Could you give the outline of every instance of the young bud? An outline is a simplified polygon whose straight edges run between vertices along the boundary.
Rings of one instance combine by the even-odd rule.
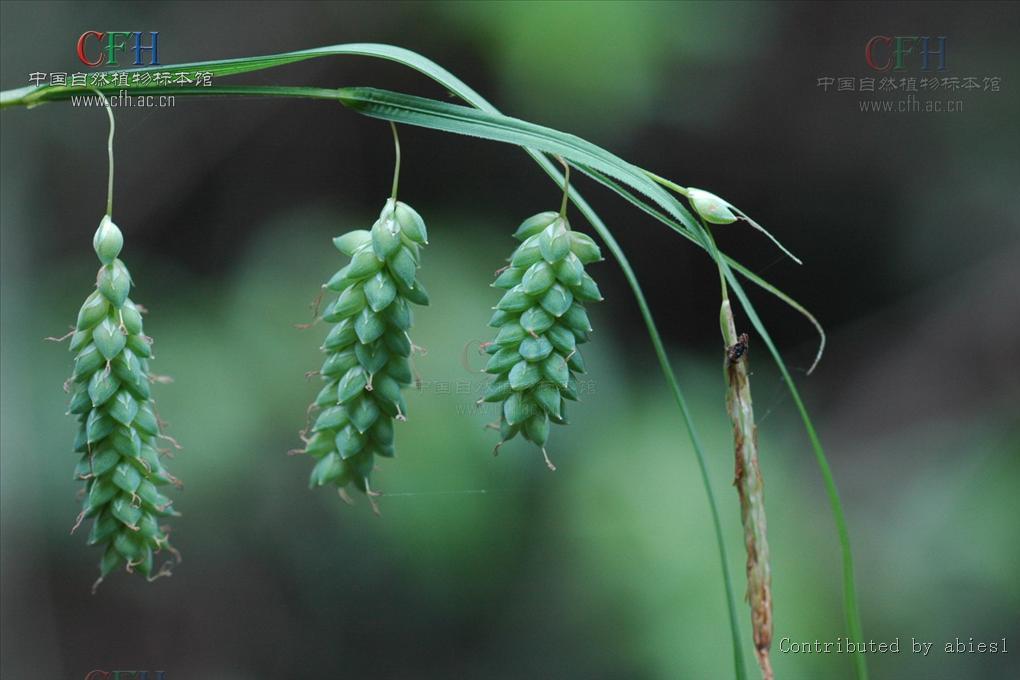
[[[523,428],[523,433],[526,439],[539,446],[544,446],[547,440],[549,433],[549,422],[547,414],[542,412],[532,416],[525,421]]]
[[[600,261],[602,257],[600,249],[594,241],[586,235],[578,232],[570,232],[570,249],[582,264],[588,264]]]
[[[728,203],[714,194],[695,188],[688,188],[688,197],[695,210],[705,221],[714,224],[730,224],[738,219],[732,212]]]
[[[549,356],[553,350],[553,346],[549,340],[542,335],[537,337],[529,337],[522,341],[519,350],[520,356],[530,362],[534,362],[542,360]]]
[[[514,391],[520,392],[537,384],[542,377],[542,373],[538,365],[521,359],[509,372],[508,377],[511,386]]]
[[[371,234],[373,250],[378,258],[383,259],[390,258],[401,245],[400,228],[395,219],[391,216],[380,217],[372,227]]]
[[[558,220],[542,231],[539,239],[539,243],[541,255],[548,263],[553,264],[557,263],[567,256],[570,251],[570,236],[565,226],[565,220]]]
[[[522,241],[532,236],[541,232],[555,221],[559,216],[558,212],[551,211],[547,211],[532,216],[523,221],[514,234],[514,238]]]
[[[521,281],[524,292],[530,295],[539,295],[545,293],[556,280],[556,276],[551,266],[547,263],[543,261],[531,266],[525,273]]]
[[[540,300],[541,306],[550,314],[555,317],[560,317],[569,309],[573,302],[573,297],[572,293],[558,283],[552,286]]]
[[[390,358],[389,354],[382,343],[374,343],[370,345],[355,343],[355,355],[362,368],[370,375],[377,373],[385,368]]]
[[[495,280],[491,285],[496,288],[509,289],[523,282],[523,276],[526,272],[526,268],[519,268],[510,266],[504,269],[500,272]]]
[[[542,259],[542,255],[539,242],[540,234],[537,234],[525,240],[514,252],[511,258],[511,263],[513,267],[526,268]]]
[[[412,208],[403,202],[397,201],[395,211],[396,218],[404,235],[413,242],[424,245],[428,244],[427,235],[427,230],[424,222],[420,215]]]
[[[518,285],[506,292],[497,304],[497,309],[509,312],[521,312],[531,307],[534,303],[534,299],[525,292],[523,285]]]
[[[539,305],[535,305],[524,311],[520,318],[520,326],[529,334],[533,336],[540,333],[544,333],[548,329],[554,324],[555,318]]]
[[[371,242],[371,233],[366,230],[355,230],[333,239],[334,246],[341,252],[349,257],[353,256],[354,252],[363,246]]]
[[[101,268],[97,278],[97,287],[101,294],[116,308],[122,307],[129,293],[131,285],[130,275],[127,269],[119,259],[114,259],[112,263],[108,264]]]
[[[110,216],[106,215],[102,220],[94,235],[93,244],[95,252],[103,264],[111,264],[119,255],[123,246],[123,235]]]
[[[522,356],[514,347],[504,347],[491,356],[485,368],[485,372],[495,375],[504,374],[521,361]]]

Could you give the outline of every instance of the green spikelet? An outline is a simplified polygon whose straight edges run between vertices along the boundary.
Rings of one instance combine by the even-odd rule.
[[[113,570],[123,565],[129,573],[136,571],[151,580],[170,573],[167,564],[154,571],[154,554],[165,548],[180,560],[177,552],[170,545],[166,528],[159,525],[160,518],[177,515],[160,488],[179,483],[163,466],[156,440],[162,436],[151,395],[148,362],[151,357],[151,339],[144,335],[140,308],[127,297],[132,283],[127,268],[118,257],[123,243],[122,234],[109,216],[104,217],[92,242],[102,264],[97,277],[96,289],[82,304],[69,346],[75,354],[74,372],[66,384],[72,395],[69,410],[80,422],[74,450],[82,456],[74,474],[85,483],[83,506],[74,529],[86,518],[94,518],[88,544],[104,547],[99,577],[94,588]]]
[[[371,230],[355,230],[334,239],[335,247],[352,260],[329,280],[325,287],[340,294],[324,309],[322,318],[333,325],[322,347],[327,356],[319,372],[325,383],[311,409],[320,411],[305,436],[305,452],[317,460],[310,477],[310,486],[335,485],[346,500],[345,489],[349,484],[372,496],[370,482],[375,456],[394,457],[394,420],[406,420],[407,408],[401,390],[413,381],[409,360],[413,348],[407,333],[412,324],[411,304],[428,305],[427,292],[416,278],[420,247],[427,244],[427,232],[421,216],[406,204],[389,199]]]
[[[541,448],[549,468],[555,469],[545,450],[550,423],[565,424],[564,400],[577,400],[575,373],[586,370],[577,347],[588,340],[591,329],[584,303],[603,300],[598,287],[584,269],[584,265],[603,259],[598,246],[586,235],[571,231],[567,219],[556,212],[544,212],[524,220],[514,235],[521,243],[510,257],[510,265],[499,273],[492,286],[506,290],[488,324],[498,330],[496,337],[486,348],[491,357],[485,371],[495,376],[482,400],[501,404],[500,428],[501,438],[495,450],[519,433]]]

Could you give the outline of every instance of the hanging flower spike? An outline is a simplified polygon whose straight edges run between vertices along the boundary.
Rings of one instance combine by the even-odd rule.
[[[94,518],[88,544],[104,546],[97,585],[113,570],[123,565],[128,572],[136,571],[150,580],[170,573],[167,564],[154,571],[154,555],[166,547],[179,561],[179,555],[170,545],[167,530],[159,524],[160,518],[178,515],[159,487],[180,484],[163,466],[158,440],[164,437],[150,392],[151,339],[144,334],[141,308],[128,297],[133,280],[119,256],[123,243],[122,233],[107,214],[94,235],[93,246],[102,264],[97,277],[96,289],[83,303],[70,342],[70,350],[75,353],[74,371],[68,383],[72,395],[69,410],[80,422],[74,448],[81,456],[74,476],[85,483],[83,506],[74,529],[86,518]]]
[[[576,373],[584,373],[585,367],[577,346],[588,341],[591,329],[584,303],[603,300],[597,284],[585,271],[585,265],[602,259],[599,248],[590,237],[571,230],[563,211],[540,213],[525,220],[514,235],[521,243],[510,258],[510,265],[501,271],[492,286],[506,290],[488,324],[499,331],[486,350],[491,356],[485,371],[496,376],[484,394],[483,401],[501,404],[500,427],[501,439],[495,450],[519,433],[541,448],[548,467],[554,470],[545,448],[551,423],[566,424],[564,399],[578,400]]]

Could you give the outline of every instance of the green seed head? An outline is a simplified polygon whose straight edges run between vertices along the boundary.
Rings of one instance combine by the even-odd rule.
[[[101,261],[105,264],[110,264],[117,258],[121,251],[123,244],[123,237],[121,232],[112,220],[111,216],[107,215],[102,219],[100,224],[95,233],[93,241],[94,250]]]
[[[394,420],[404,420],[407,410],[402,391],[413,379],[408,358],[412,348],[408,335],[413,319],[411,304],[428,305],[428,296],[416,275],[419,261],[419,247],[428,241],[424,221],[409,205],[389,199],[371,229],[353,231],[334,239],[335,246],[352,260],[325,285],[339,294],[323,311],[323,320],[335,324],[327,335],[322,347],[327,356],[319,372],[326,383],[313,404],[321,410],[305,439],[305,452],[317,460],[310,477],[310,486],[334,485],[342,490],[350,484],[366,493],[371,492],[370,477],[376,456],[394,456]]]
[[[70,348],[75,354],[73,374],[69,382],[72,394],[69,410],[79,422],[75,449],[81,456],[74,475],[86,485],[80,522],[88,517],[94,519],[88,543],[103,546],[99,582],[119,566],[152,579],[169,573],[167,565],[154,569],[155,555],[164,549],[176,555],[169,542],[167,529],[159,524],[162,518],[176,515],[171,502],[158,488],[180,483],[164,468],[160,454],[160,426],[150,394],[150,341],[144,334],[140,308],[128,298],[132,279],[124,263],[118,259],[123,243],[122,233],[107,215],[96,232],[92,245],[103,264],[97,276],[96,290],[82,304]]]
[[[735,222],[738,218],[731,210],[727,202],[715,195],[706,191],[694,188],[688,188],[688,197],[692,205],[702,218],[707,222],[715,224],[729,224]]]
[[[505,290],[488,325],[497,329],[496,337],[489,347],[491,356],[485,370],[495,378],[482,397],[484,401],[501,404],[500,445],[519,434],[543,449],[548,438],[550,423],[565,424],[563,400],[577,398],[575,372],[583,372],[584,367],[576,346],[586,341],[590,327],[583,303],[603,299],[596,284],[584,271],[584,264],[601,260],[599,247],[586,235],[571,231],[567,220],[555,212],[545,212],[526,219],[513,235],[522,242],[510,257],[511,265],[499,273],[493,286]]]

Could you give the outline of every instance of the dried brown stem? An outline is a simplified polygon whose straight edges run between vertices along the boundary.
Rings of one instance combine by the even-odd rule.
[[[748,373],[748,338],[746,334],[737,335],[729,301],[724,299],[720,318],[724,339],[726,343],[725,370],[727,381],[727,407],[734,431],[735,467],[734,483],[739,495],[746,551],[747,592],[746,597],[751,609],[754,644],[757,658],[764,680],[772,680],[773,676],[769,655],[772,639],[772,612],[771,579],[762,476],[758,456],[758,445]]]

